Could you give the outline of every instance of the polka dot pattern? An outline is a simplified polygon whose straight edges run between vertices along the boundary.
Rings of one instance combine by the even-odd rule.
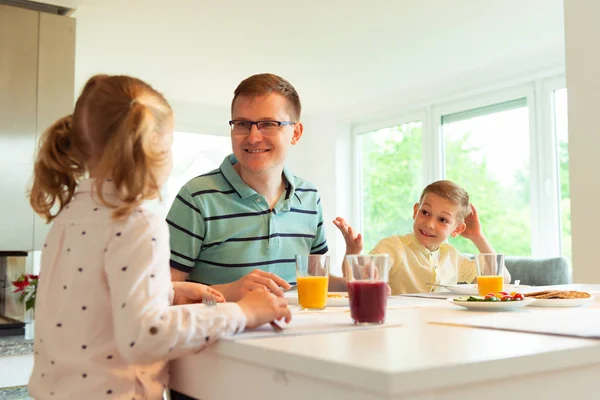
[[[224,334],[233,334],[243,320],[239,314],[226,315],[215,307],[209,312],[204,308],[192,308],[203,311],[203,316],[169,306],[173,287],[168,277],[169,247],[168,228],[163,218],[139,209],[125,220],[113,221],[111,215],[92,198],[90,181],[84,179],[79,186],[82,191],[71,204],[75,204],[68,213],[55,220],[50,235],[44,243],[43,253],[53,255],[42,257],[41,273],[49,280],[44,282],[44,291],[38,292],[38,304],[43,304],[46,312],[36,316],[36,340],[35,345],[32,389],[42,397],[65,398],[162,398],[164,382],[152,380],[164,374],[146,373],[144,393],[134,396],[130,389],[136,385],[135,374],[116,374],[108,372],[123,369],[138,369],[138,373],[144,372],[139,366],[151,363],[164,368],[173,351],[179,350],[177,356],[195,352]],[[141,358],[134,366],[128,364],[128,360]],[[148,314],[148,307],[157,307]],[[70,382],[68,387],[60,382]]]

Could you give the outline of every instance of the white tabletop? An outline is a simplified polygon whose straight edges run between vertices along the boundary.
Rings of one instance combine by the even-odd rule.
[[[400,327],[382,328],[300,336],[273,336],[269,338],[223,341],[203,353],[178,360],[172,366],[172,387],[185,389],[189,393],[197,391],[192,382],[204,360],[220,357],[248,364],[292,373],[367,392],[398,395],[435,387],[440,388],[467,385],[492,379],[507,379],[528,374],[536,374],[589,364],[598,363],[600,359],[600,341],[587,339],[431,324],[427,322],[448,318],[458,320],[484,314],[490,314],[463,310],[443,300],[401,297],[390,300],[387,318],[390,323],[401,323]],[[600,307],[600,300],[596,300],[589,308]],[[550,309],[525,311],[552,313]]]

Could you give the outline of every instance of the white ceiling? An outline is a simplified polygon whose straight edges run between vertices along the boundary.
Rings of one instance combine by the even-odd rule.
[[[244,78],[254,73],[273,72],[291,81],[299,91],[306,113],[349,109],[407,89],[442,81],[477,69],[510,63],[528,63],[524,69],[535,69],[563,61],[564,45],[562,0],[218,0],[82,0],[74,16],[77,20],[76,84],[79,89],[88,77],[97,73],[122,73],[134,75],[146,80],[174,101],[223,107],[229,104],[235,86]]]

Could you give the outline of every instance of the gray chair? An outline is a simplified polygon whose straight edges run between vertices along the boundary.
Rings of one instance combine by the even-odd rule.
[[[506,256],[505,261],[505,265],[511,275],[512,281],[519,280],[521,284],[527,285],[538,286],[566,284],[572,283],[572,273],[571,268],[567,259],[563,257],[541,258]]]

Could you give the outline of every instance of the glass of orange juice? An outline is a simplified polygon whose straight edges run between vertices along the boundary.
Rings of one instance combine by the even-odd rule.
[[[492,253],[475,254],[475,259],[477,270],[477,280],[478,292],[480,296],[485,296],[490,293],[497,293],[503,291],[503,286],[504,280],[503,271],[505,267],[504,258],[504,254]]]
[[[328,283],[330,260],[329,255],[297,255],[296,260],[297,290],[298,294],[298,303],[301,309],[323,309],[326,307],[328,291]]]

